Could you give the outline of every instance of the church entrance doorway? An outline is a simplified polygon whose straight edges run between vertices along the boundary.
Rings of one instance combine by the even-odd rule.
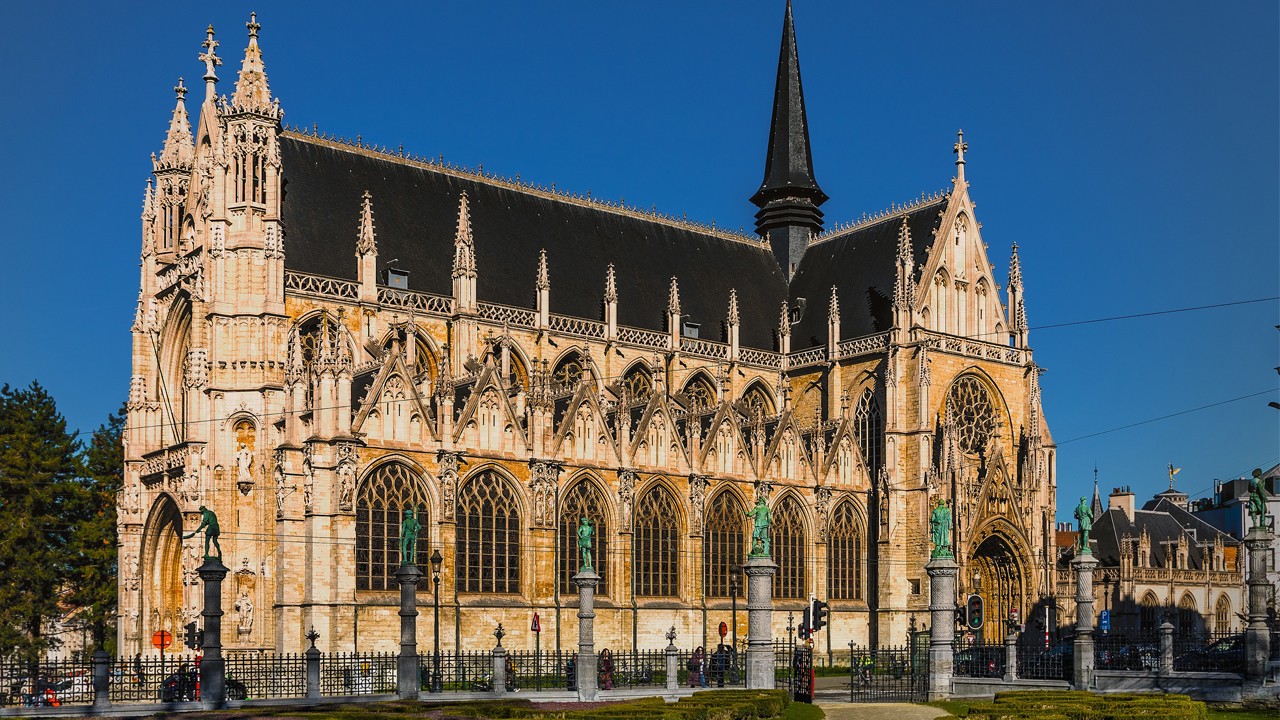
[[[1019,622],[1025,621],[1025,577],[1021,562],[1008,541],[998,534],[993,534],[981,542],[969,562],[971,591],[983,597],[985,613],[984,636],[995,641],[1005,636],[1005,622],[1010,619],[1011,611],[1017,610],[1017,618]]]

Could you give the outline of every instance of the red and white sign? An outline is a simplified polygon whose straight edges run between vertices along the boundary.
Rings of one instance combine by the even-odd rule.
[[[541,629],[540,624],[539,614],[535,612],[532,619],[531,626],[531,631],[535,633],[540,633]]]
[[[726,636],[728,631],[728,625],[723,621],[719,623],[718,629],[719,635],[722,639]]]
[[[152,636],[151,641],[154,647],[163,650],[169,648],[172,644],[173,638],[172,634],[164,630],[158,630]]]

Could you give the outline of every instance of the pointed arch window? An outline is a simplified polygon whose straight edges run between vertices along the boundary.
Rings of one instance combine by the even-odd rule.
[[[958,433],[961,452],[974,456],[984,451],[991,437],[997,429],[996,412],[989,392],[985,384],[974,375],[964,375],[955,381],[947,395],[948,411],[953,411]]]
[[[1177,615],[1178,621],[1177,630],[1180,637],[1187,637],[1199,632],[1200,617],[1193,597],[1188,593],[1184,593],[1179,602]]]
[[[837,505],[829,520],[828,535],[828,586],[830,598],[840,600],[862,600],[863,533],[852,503],[846,500]]]
[[[803,512],[795,495],[787,494],[773,508],[770,535],[772,557],[779,567],[774,588],[776,597],[786,599],[805,598],[806,590],[806,560],[807,538]]]
[[[1224,633],[1230,631],[1231,627],[1231,605],[1227,596],[1224,594],[1220,596],[1215,609],[1215,622],[1214,631],[1218,633]]]
[[[456,589],[460,592],[503,593],[512,594],[520,592],[520,519],[516,497],[509,482],[492,471],[483,471],[465,482],[459,492],[457,501],[456,552]]]
[[[632,403],[647,402],[653,393],[653,380],[648,370],[638,364],[627,371],[623,379],[623,389]]]
[[[1141,631],[1145,634],[1155,633],[1157,627],[1159,611],[1159,606],[1157,598],[1152,592],[1148,591],[1143,597],[1140,603],[1140,625]]]
[[[759,418],[772,417],[775,413],[773,400],[765,388],[758,382],[752,384],[743,395],[743,400],[745,407],[748,411],[748,420],[753,421]]]
[[[419,522],[423,529],[419,534],[417,545],[417,558],[420,562],[429,557],[429,518],[427,497],[417,476],[407,465],[392,462],[377,467],[361,485],[356,501],[356,590],[393,590],[398,588],[394,573],[402,561],[399,555],[400,532],[404,509],[416,508]]]
[[[303,366],[309,370],[315,362],[328,360],[323,355],[337,352],[338,343],[345,343],[345,334],[336,319],[327,312],[323,312],[304,321],[298,328]]]
[[[559,584],[561,594],[577,593],[577,588],[571,579],[580,571],[581,553],[577,545],[577,529],[582,517],[590,518],[594,528],[592,554],[593,569],[601,578],[597,587],[597,594],[608,595],[608,548],[609,530],[604,499],[597,486],[588,480],[579,480],[562,496],[559,522],[560,532],[559,555]]]
[[[706,376],[699,373],[689,380],[682,391],[687,399],[688,410],[692,412],[700,412],[714,406],[716,402],[716,391]]]
[[[552,377],[554,383],[558,386],[557,390],[571,390],[575,389],[587,373],[585,361],[579,353],[575,352],[566,356],[557,364]]]
[[[733,492],[721,492],[713,500],[708,509],[704,523],[704,592],[707,597],[729,597],[730,579],[735,569],[744,561],[746,554],[746,525],[745,512],[742,503]]]
[[[634,513],[633,558],[636,595],[654,597],[676,597],[679,593],[679,572],[681,561],[678,524],[680,516],[678,505],[673,495],[665,486],[655,485],[642,496],[636,506]]]
[[[860,397],[854,413],[854,431],[869,475],[875,478],[880,468],[885,465],[884,450],[884,441],[885,427],[877,396],[872,389],[867,388]]]

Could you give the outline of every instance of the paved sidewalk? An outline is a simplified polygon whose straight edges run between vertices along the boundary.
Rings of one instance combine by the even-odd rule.
[[[948,717],[948,712],[928,706],[900,703],[840,703],[823,701],[816,703],[824,712],[828,720],[933,720],[937,718]]]

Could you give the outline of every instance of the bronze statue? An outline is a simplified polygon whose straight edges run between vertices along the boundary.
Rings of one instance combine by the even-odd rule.
[[[1252,478],[1249,484],[1249,496],[1247,510],[1251,520],[1251,528],[1265,528],[1267,515],[1266,510],[1266,492],[1260,467],[1252,471]]]
[[[1079,538],[1078,551],[1080,555],[1091,554],[1091,550],[1089,540],[1089,536],[1094,518],[1090,504],[1087,498],[1082,496],[1079,504],[1075,510],[1074,515],[1078,522],[1079,532]]]
[[[593,529],[591,522],[587,517],[583,516],[577,529],[577,545],[581,552],[581,571],[593,571],[592,559]]]
[[[950,558],[954,557],[950,539],[952,520],[951,512],[944,499],[940,498],[930,517],[930,529],[933,548],[931,558]]]
[[[758,497],[755,506],[744,515],[754,519],[749,557],[771,557],[769,535],[770,519],[770,511],[763,497]]]
[[[198,507],[202,518],[200,526],[190,534],[184,535],[183,539],[190,539],[205,529],[204,560],[222,560],[222,553],[218,539],[220,532],[218,521],[214,512],[202,505]],[[210,555],[210,542],[216,551],[216,555]]]
[[[418,535],[421,525],[417,519],[415,509],[411,507],[405,510],[400,535],[400,556],[402,565],[416,565],[416,558]]]

